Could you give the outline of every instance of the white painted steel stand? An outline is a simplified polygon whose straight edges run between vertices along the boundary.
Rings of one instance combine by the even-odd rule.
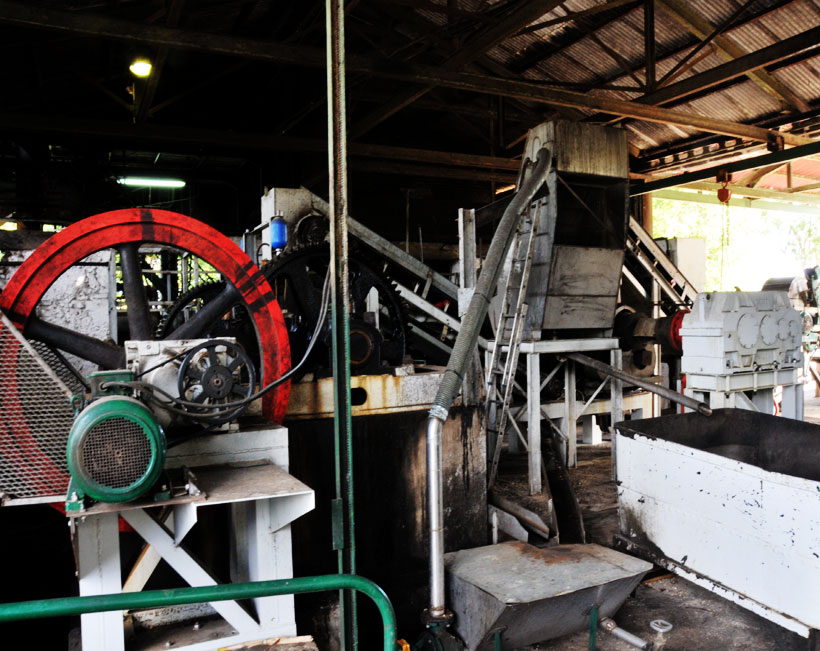
[[[540,452],[541,448],[541,418],[554,419],[546,410],[547,405],[541,405],[541,389],[552,379],[552,375],[542,382],[540,378],[540,355],[573,352],[610,351],[611,365],[621,369],[621,352],[618,347],[618,340],[613,338],[521,342],[521,353],[527,356],[528,375],[527,396],[528,435],[530,457],[530,493],[541,492]],[[567,359],[564,363],[564,396],[563,410],[558,419],[560,424],[557,428],[561,433],[566,466],[574,468],[577,464],[577,441],[575,428],[578,418],[592,419],[592,414],[587,412],[593,400],[578,406],[575,393],[576,379],[574,362]],[[602,383],[598,391],[609,381],[612,398],[610,409],[615,423],[623,417],[622,383],[607,378]],[[591,424],[585,422],[585,430],[592,432]]]
[[[314,508],[314,491],[288,474],[287,429],[265,426],[193,440],[170,450],[166,466],[192,468],[202,496],[172,499],[172,515],[163,522],[158,521],[156,507],[170,503],[97,504],[75,516],[80,592],[82,596],[142,589],[161,558],[191,586],[216,585],[214,578],[181,544],[196,523],[198,509],[218,504],[230,504],[232,523],[230,543],[232,581],[241,582],[280,579],[293,577],[290,523]],[[209,606],[225,620],[215,625],[177,628],[159,648],[170,640],[172,648],[193,651],[213,650],[240,643],[297,634],[292,595],[253,599],[254,615],[236,601],[217,601]],[[82,615],[83,651],[125,651],[122,612]],[[118,520],[120,516],[149,544],[123,586],[120,569]],[[180,620],[170,609],[160,609],[151,617],[155,623],[165,623],[163,611],[168,611],[167,622]],[[155,637],[151,642],[138,648],[152,649],[158,644]]]
[[[781,392],[780,415],[797,420],[804,420],[803,376],[800,369],[771,370],[723,376],[687,375],[687,385],[683,393],[706,403],[713,409],[722,408],[735,408],[746,409],[766,414],[775,414],[775,391],[778,387]]]
[[[542,381],[539,357],[543,354],[557,354],[573,352],[610,351],[610,364],[617,369],[622,369],[622,353],[615,338],[589,338],[587,339],[525,341],[520,344],[520,353],[526,356],[527,367],[526,406],[511,410],[512,417],[509,422],[515,433],[509,440],[524,439],[515,421],[526,418],[527,427],[526,446],[528,454],[529,485],[531,495],[542,492],[541,430],[542,420],[546,419],[549,424],[562,438],[565,464],[574,468],[577,464],[576,422],[580,418],[584,419],[585,443],[602,443],[602,434],[599,428],[595,431],[594,416],[609,413],[613,423],[623,420],[625,410],[642,415],[652,409],[651,394],[642,393],[624,398],[622,381],[612,378],[605,378],[592,397],[585,404],[578,404],[575,394],[575,364],[570,360],[563,361]],[[562,368],[564,373],[565,399],[561,402],[541,403],[541,391]],[[597,399],[598,394],[609,383],[610,388],[610,399]],[[495,342],[490,341],[488,346],[491,352]]]

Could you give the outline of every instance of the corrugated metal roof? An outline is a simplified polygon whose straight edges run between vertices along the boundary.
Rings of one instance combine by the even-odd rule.
[[[642,6],[626,11],[629,6],[621,8],[625,13],[616,20],[598,26],[597,14],[550,25],[533,32],[514,35],[490,51],[489,55],[499,63],[514,69],[532,65],[516,72],[526,79],[577,85],[598,96],[633,101],[644,92],[624,90],[644,83],[644,16]],[[722,26],[734,15],[733,25],[721,36],[743,53],[755,52],[820,24],[820,0],[793,1],[761,0],[746,6],[741,14],[736,13],[744,3],[740,1],[688,0],[685,5],[713,26]],[[740,78],[722,88],[716,88],[681,103],[668,105],[678,111],[694,113],[728,121],[752,123],[793,108],[763,82]],[[659,80],[688,56],[699,41],[694,31],[664,9],[664,0],[657,0],[655,13],[656,75]],[[820,104],[820,57],[774,69],[770,75],[798,98],[809,104]],[[650,150],[698,135],[696,130],[643,121],[628,120],[629,142],[640,150]],[[720,49],[720,38],[700,50],[690,62],[667,83],[674,83],[724,64],[731,57]],[[539,23],[605,4],[595,0],[569,0],[540,18]],[[618,90],[594,89],[604,84],[622,88]],[[767,11],[759,17],[751,21],[750,16]],[[477,6],[465,0],[464,6]]]

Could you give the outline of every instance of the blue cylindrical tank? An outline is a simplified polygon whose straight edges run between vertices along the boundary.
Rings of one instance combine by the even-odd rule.
[[[288,238],[287,229],[287,225],[283,218],[277,215],[270,223],[270,244],[272,249],[276,250],[286,248]]]

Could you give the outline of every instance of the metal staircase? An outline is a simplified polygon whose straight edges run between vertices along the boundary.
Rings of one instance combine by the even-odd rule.
[[[631,216],[628,225],[626,244],[626,250],[653,278],[667,297],[677,304],[689,307],[693,304],[698,292],[682,273],[672,262],[653,239],[651,235]]]

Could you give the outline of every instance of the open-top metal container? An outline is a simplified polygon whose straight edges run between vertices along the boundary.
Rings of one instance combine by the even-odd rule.
[[[723,409],[708,417],[695,413],[617,423],[616,454],[621,541],[629,551],[637,552],[680,575],[806,637],[820,625],[820,426],[745,410]]]
[[[455,616],[455,630],[464,642],[468,651],[510,650],[541,641],[555,638],[588,628],[592,606],[598,606],[599,617],[612,617],[650,568],[650,564],[628,555],[594,544],[560,545],[544,549],[516,541],[448,553],[445,558],[449,598],[448,603]],[[496,632],[500,637],[496,646]]]

